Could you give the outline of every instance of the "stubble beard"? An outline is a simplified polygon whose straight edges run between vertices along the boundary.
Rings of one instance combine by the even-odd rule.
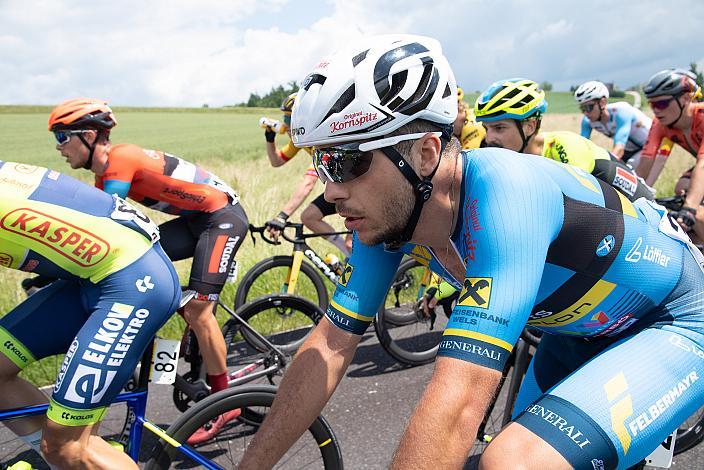
[[[382,205],[382,219],[384,224],[376,233],[371,235],[371,239],[369,245],[376,245],[380,243],[389,243],[396,242],[401,238],[410,218],[414,206],[415,200],[410,183],[404,180],[401,188],[396,192],[396,198],[387,197],[379,198]]]

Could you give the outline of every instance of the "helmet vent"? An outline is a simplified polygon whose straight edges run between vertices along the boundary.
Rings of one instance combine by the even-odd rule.
[[[352,61],[353,67],[355,67],[366,58],[367,54],[370,50],[368,49],[353,57]]]
[[[442,98],[446,98],[450,96],[451,94],[451,90],[449,84],[449,82],[446,86],[442,96]]]
[[[352,83],[338,99],[325,116],[321,121],[322,123],[327,119],[333,114],[342,112],[355,98],[355,85]]]
[[[311,86],[315,84],[319,84],[322,85],[326,82],[326,77],[320,74],[313,74],[311,75],[310,75],[304,79],[303,86],[304,90],[308,91]]]
[[[386,106],[389,101],[397,96],[403,88],[406,82],[408,74],[408,70],[404,70],[398,73],[397,73],[392,76],[391,85],[388,90],[385,96],[381,97],[380,104]],[[389,108],[393,109],[394,105]]]

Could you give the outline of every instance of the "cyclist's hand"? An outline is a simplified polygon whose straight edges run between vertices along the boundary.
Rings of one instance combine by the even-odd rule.
[[[264,134],[265,136],[266,141],[271,143],[275,142],[276,132],[269,127],[267,127]]]
[[[677,221],[682,227],[686,232],[691,231],[694,226],[696,222],[696,209],[687,206],[683,206],[679,211],[677,215]]]
[[[435,308],[440,300],[434,295],[438,292],[436,287],[430,287],[427,291],[422,300],[422,304],[423,312],[426,317],[430,317],[431,313]]]
[[[266,228],[269,235],[274,241],[278,241],[280,234],[284,229],[289,215],[282,211],[277,215],[277,216],[270,220],[265,223]]]

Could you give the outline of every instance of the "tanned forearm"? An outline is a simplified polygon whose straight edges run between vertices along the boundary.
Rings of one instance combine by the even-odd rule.
[[[320,413],[334,391],[351,361],[360,338],[344,332],[331,324],[327,319],[323,319],[299,351],[284,376],[270,411],[246,452],[239,466],[240,470],[249,469],[271,469],[303,433]]]
[[[646,157],[641,155],[640,161],[636,170],[637,175],[647,181],[653,165],[654,159],[653,157]]]
[[[297,210],[314,187],[318,179],[317,176],[305,175],[302,181],[296,190],[291,196],[282,209],[282,211],[288,214],[291,214]]]
[[[274,167],[278,167],[283,165],[287,161],[281,158],[274,142],[266,142],[267,155],[270,161],[270,164]]]
[[[460,469],[464,465],[475,435],[500,379],[500,373],[455,359],[440,357],[437,361],[433,376],[413,414],[394,456],[391,468],[396,470],[415,469]]]
[[[611,153],[618,157],[620,159],[622,159],[625,151],[625,146],[622,144],[615,144],[612,149]]]

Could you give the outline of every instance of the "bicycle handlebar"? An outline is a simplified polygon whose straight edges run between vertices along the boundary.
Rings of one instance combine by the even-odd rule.
[[[270,239],[265,234],[266,229],[267,229],[266,225],[259,227],[249,224],[249,232],[254,244],[256,244],[256,239],[254,235],[255,233],[259,233],[262,239],[266,242],[273,245],[280,245],[281,242]]]
[[[281,233],[281,237],[292,244],[300,243],[304,243],[306,239],[311,238],[350,234],[351,231],[328,232],[312,233],[303,233],[304,224],[300,223],[289,222],[287,221]],[[264,233],[268,227],[265,225],[258,227],[251,224],[249,226],[250,235],[252,236],[253,241],[255,241],[254,233],[259,233],[266,242],[273,245],[278,245],[282,243],[279,241],[275,241],[267,237]],[[286,229],[290,228],[295,229],[295,235],[292,237],[286,234]]]

